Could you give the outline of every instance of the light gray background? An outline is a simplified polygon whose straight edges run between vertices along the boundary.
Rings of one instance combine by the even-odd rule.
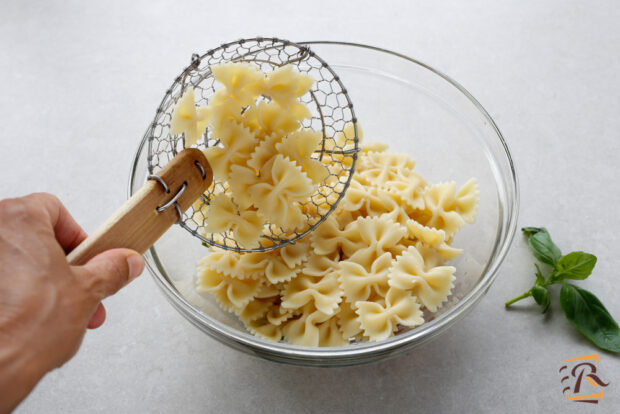
[[[486,1],[414,2],[358,1],[129,2],[3,1],[0,5],[0,199],[42,190],[58,194],[84,228],[92,232],[125,198],[129,166],[138,143],[164,91],[194,51],[204,51],[228,40],[259,35],[273,35],[294,40],[344,40],[381,46],[421,59],[458,80],[486,107],[506,137],[518,168],[521,190],[520,225],[546,225],[564,251],[581,249],[595,253],[600,258],[592,278],[580,284],[598,295],[616,318],[620,318],[618,190],[620,65],[620,7],[616,1]],[[79,354],[65,366],[47,375],[17,411],[21,413],[115,412],[119,413],[296,412],[617,412],[620,407],[620,363],[618,357],[600,351],[600,375],[611,382],[599,406],[568,402],[562,394],[558,370],[564,359],[597,351],[570,327],[555,304],[547,317],[528,301],[513,311],[504,311],[503,301],[527,289],[533,280],[533,263],[522,237],[518,236],[497,280],[478,306],[463,320],[438,339],[396,359],[354,368],[314,369],[285,366],[257,359],[227,348],[195,329],[170,307],[148,274],[107,302],[108,320],[102,328],[87,334]]]

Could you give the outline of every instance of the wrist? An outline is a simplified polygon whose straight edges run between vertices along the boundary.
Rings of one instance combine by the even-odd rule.
[[[0,413],[10,412],[28,395],[44,375],[47,371],[45,366],[37,355],[31,353],[27,347],[20,347],[16,340],[0,336],[0,393],[3,397],[0,400]]]

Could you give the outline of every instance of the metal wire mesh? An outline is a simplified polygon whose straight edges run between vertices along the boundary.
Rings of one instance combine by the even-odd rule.
[[[297,70],[314,78],[315,82],[309,92],[300,98],[309,107],[312,117],[302,122],[302,127],[322,131],[323,139],[313,156],[327,166],[330,174],[318,187],[316,192],[300,206],[306,217],[306,227],[289,232],[271,223],[266,224],[257,248],[245,249],[236,242],[231,232],[219,233],[206,233],[204,209],[189,208],[180,219],[179,224],[206,244],[229,250],[244,252],[268,251],[296,241],[306,235],[319,225],[336,207],[349,185],[357,161],[358,143],[357,122],[350,98],[340,79],[329,65],[307,47],[276,38],[254,38],[228,43],[207,52],[203,55],[193,55],[191,63],[176,79],[168,90],[156,112],[156,116],[146,132],[149,144],[148,167],[150,174],[155,174],[180,151],[185,148],[184,135],[170,135],[170,127],[174,106],[187,87],[193,87],[197,105],[207,105],[217,88],[210,66],[228,62],[246,62],[256,65],[265,73],[287,64],[295,65]],[[225,182],[214,180],[213,184],[201,198],[202,205],[208,205],[214,195],[231,193]],[[219,141],[208,127],[202,138],[194,146],[202,149],[218,145]],[[345,128],[350,123],[353,127]]]

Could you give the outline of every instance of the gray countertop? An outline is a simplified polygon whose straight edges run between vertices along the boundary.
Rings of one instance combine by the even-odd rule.
[[[616,318],[620,318],[618,251],[620,240],[618,176],[620,116],[620,6],[613,0],[593,2],[558,0],[539,1],[341,2],[315,0],[311,2],[172,2],[144,1],[81,2],[5,1],[0,4],[0,81],[1,163],[0,199],[42,190],[57,194],[87,231],[93,231],[125,198],[129,168],[135,149],[166,87],[194,51],[204,51],[228,40],[259,35],[272,35],[293,40],[341,40],[377,45],[421,59],[459,81],[485,106],[504,134],[515,159],[521,187],[520,225],[546,225],[563,250],[587,250],[599,256],[593,277],[580,284],[597,294]],[[167,303],[148,273],[107,302],[108,319],[102,328],[88,333],[76,358],[47,376],[16,412],[27,413],[115,412],[119,413],[278,412],[620,412],[620,359],[600,351],[599,374],[610,382],[599,405],[571,403],[562,392],[558,370],[565,359],[598,352],[567,324],[555,300],[549,315],[542,316],[536,306],[526,302],[507,312],[502,302],[528,288],[533,279],[533,260],[519,234],[492,288],[470,314],[439,338],[393,360],[351,368],[313,369],[280,365],[231,350],[191,326]]]

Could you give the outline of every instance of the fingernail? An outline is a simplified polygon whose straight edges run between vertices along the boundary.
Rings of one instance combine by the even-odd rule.
[[[127,258],[129,269],[129,280],[132,280],[139,276],[143,272],[144,268],[144,260],[141,255],[135,254],[130,254]]]

